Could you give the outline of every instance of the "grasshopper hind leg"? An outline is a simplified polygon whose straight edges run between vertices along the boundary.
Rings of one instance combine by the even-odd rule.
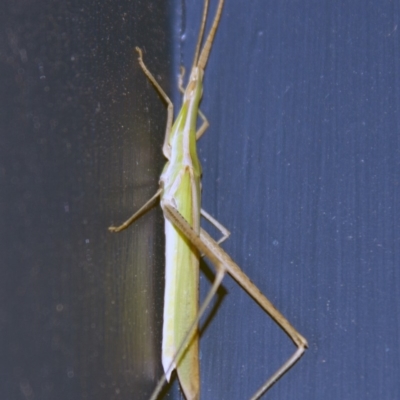
[[[165,217],[169,219],[193,245],[197,247],[200,252],[204,253],[207,258],[213,263],[217,270],[217,275],[228,273],[248,294],[281,328],[286,333],[296,346],[297,348],[291,357],[285,361],[282,365],[257,391],[251,400],[257,400],[299,360],[308,346],[307,341],[266,297],[240,268],[218,244],[203,228],[198,236],[192,227],[172,205],[165,202],[162,205]],[[201,309],[203,310],[204,302]]]

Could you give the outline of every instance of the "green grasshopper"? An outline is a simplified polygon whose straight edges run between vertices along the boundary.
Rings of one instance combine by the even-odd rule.
[[[182,88],[183,71],[178,84],[183,94],[183,104],[173,124],[173,104],[143,62],[142,51],[137,47],[139,63],[144,73],[166,103],[168,112],[163,151],[167,161],[160,178],[160,186],[155,195],[130,218],[118,227],[109,227],[110,232],[118,232],[126,228],[153,206],[159,198],[165,219],[166,251],[166,262],[162,351],[163,376],[150,399],[156,400],[166,380],[170,380],[172,371],[176,370],[181,387],[187,400],[200,400],[199,359],[199,335],[198,324],[199,320],[215,294],[226,272],[230,274],[238,283],[275,321],[293,341],[297,348],[293,355],[266,381],[251,399],[259,399],[301,356],[307,347],[307,342],[250,280],[219,245],[230,233],[224,227],[201,208],[201,168],[196,149],[196,143],[208,127],[208,121],[199,109],[199,105],[202,95],[202,84],[205,68],[222,12],[224,0],[219,0],[217,10],[208,36],[200,53],[207,13],[209,0],[205,0],[201,25],[192,68],[186,90]],[[215,265],[216,276],[212,286],[200,310],[198,305],[199,261],[203,254]],[[223,236],[218,242],[199,226],[202,215],[219,229]],[[197,120],[199,116],[203,120],[202,124],[196,133]]]

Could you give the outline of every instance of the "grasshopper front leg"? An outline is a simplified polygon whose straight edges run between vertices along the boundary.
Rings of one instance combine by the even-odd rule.
[[[163,153],[166,158],[170,159],[171,154],[171,150],[169,142],[173,120],[174,107],[172,102],[160,85],[148,69],[144,63],[143,60],[142,50],[138,47],[136,47],[136,51],[137,51],[139,55],[138,59],[140,66],[142,70],[149,80],[153,85],[160,96],[165,102],[167,105],[167,120],[166,125],[165,136],[163,146]]]

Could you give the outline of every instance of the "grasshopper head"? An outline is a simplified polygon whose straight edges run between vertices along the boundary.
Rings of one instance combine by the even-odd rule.
[[[202,83],[204,72],[201,68],[197,67],[194,67],[191,72],[189,81],[186,88],[184,95],[183,102],[189,101],[190,102],[197,98],[198,102],[201,99],[203,90]]]

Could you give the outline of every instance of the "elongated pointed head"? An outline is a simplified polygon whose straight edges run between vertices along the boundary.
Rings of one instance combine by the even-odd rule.
[[[184,104],[186,101],[193,102],[193,101],[198,104],[202,96],[203,88],[202,82],[204,74],[203,68],[194,67],[191,72],[188,84],[185,90],[183,100]]]

